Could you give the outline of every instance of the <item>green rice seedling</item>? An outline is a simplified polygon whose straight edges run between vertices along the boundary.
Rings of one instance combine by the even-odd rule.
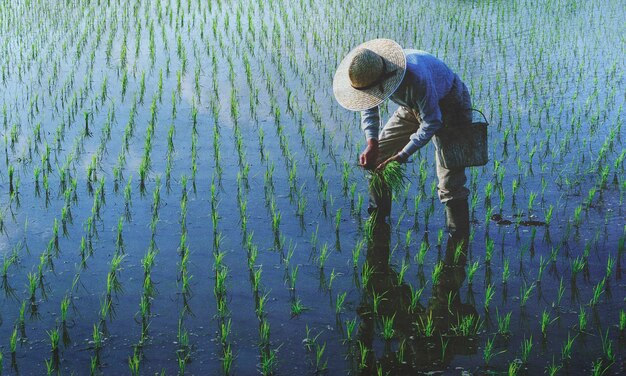
[[[609,254],[607,258],[607,262],[605,274],[605,279],[609,279],[611,276],[613,272],[615,265],[615,259]]]
[[[535,201],[537,197],[537,193],[536,192],[532,192],[529,194],[528,205],[528,211],[529,213],[532,212],[534,204],[534,200]]]
[[[460,258],[461,260],[461,256],[465,256],[465,253],[464,248],[465,250],[465,245],[464,241],[460,241],[456,246],[454,249],[454,263],[458,265]]]
[[[253,271],[256,265],[256,261],[258,254],[258,249],[256,245],[251,245],[251,246],[247,248],[249,249],[248,254],[248,267],[250,271]]]
[[[346,335],[346,341],[352,341],[353,337],[352,336],[356,327],[357,320],[356,317],[351,320],[347,320],[345,321],[346,329],[345,333]]]
[[[616,359],[616,355],[613,349],[613,345],[612,340],[608,339],[609,331],[608,327],[604,335],[603,336],[601,331],[600,330],[600,335],[602,342],[603,357],[609,364],[613,364],[614,363]]]
[[[619,331],[623,333],[625,331],[626,327],[626,313],[623,309],[619,311]]]
[[[304,196],[301,191],[298,197],[297,204],[296,215],[302,218],[303,218],[306,210],[307,200],[305,196]]]
[[[514,360],[510,362],[507,371],[507,375],[509,376],[513,376],[517,375],[520,370],[522,366],[522,364],[518,361],[520,360]]]
[[[424,241],[420,244],[420,248],[418,252],[415,257],[415,260],[420,267],[424,265],[426,254],[429,248],[428,243]]]
[[[59,347],[59,341],[60,337],[59,332],[57,328],[55,328],[49,331],[46,331],[50,340],[51,350],[54,353],[58,353]]]
[[[605,367],[603,365],[603,359],[598,359],[593,362],[592,363],[592,370],[591,374],[594,376],[599,376],[604,375],[608,371],[612,364],[610,364]]]
[[[408,229],[406,233],[405,234],[405,244],[404,242],[405,249],[408,249],[411,244],[412,233],[413,231],[412,229]]]
[[[552,205],[550,205],[548,209],[544,212],[544,221],[548,227],[550,225],[553,215],[554,206]]]
[[[581,306],[578,315],[578,328],[580,332],[584,332],[586,329],[588,320],[587,318],[587,314],[584,308],[584,307]]]
[[[404,364],[406,362],[405,358],[406,348],[406,340],[403,339],[398,347],[398,349],[396,353],[397,360],[400,364]],[[447,345],[447,340],[446,343]]]
[[[562,364],[560,363],[555,363],[555,361],[554,356],[552,362],[552,363],[547,366],[546,369],[546,373],[550,376],[554,376],[558,374],[562,367]]]
[[[339,313],[343,312],[345,300],[347,293],[348,292],[344,292],[342,293],[338,293],[335,302],[335,313],[337,314],[341,314]]]
[[[422,316],[418,316],[418,320],[414,324],[416,325],[418,332],[422,335],[426,337],[431,337],[434,335],[435,327],[434,322],[432,316],[432,311],[429,311],[429,315],[425,316],[425,322]]]
[[[599,282],[595,286],[594,285],[592,298],[590,300],[589,305],[593,307],[595,307],[599,302],[600,298],[602,294],[605,290],[606,277],[605,277]]]
[[[69,307],[70,301],[70,299],[68,295],[65,295],[61,302],[61,321],[64,325],[66,323],[67,317],[67,312]]]
[[[45,363],[46,367],[47,375],[50,376],[54,373],[55,369],[56,369],[54,360],[52,359],[45,359]]]
[[[335,229],[336,233],[339,233],[339,229],[341,221],[342,213],[342,209],[341,207],[337,209],[335,217]]]
[[[568,333],[568,337],[566,341],[563,344],[561,348],[561,360],[564,361],[571,359],[571,356],[572,348],[575,338],[576,340],[577,335],[572,338],[569,332]]]
[[[498,325],[498,333],[502,335],[506,336],[510,334],[510,321],[512,312],[509,312],[502,317],[499,314],[498,310],[496,308],[496,314]]]
[[[13,357],[16,353],[18,339],[18,335],[17,326],[15,326],[10,337],[10,351]]]
[[[224,345],[228,343],[228,339],[230,335],[231,331],[231,320],[230,318],[226,321],[222,321],[220,324],[220,339],[222,344]]]
[[[84,135],[87,137],[91,137],[92,134],[89,129],[89,118],[91,114],[87,111],[84,111],[83,116],[84,114],[84,125],[85,123],[84,131]]]
[[[485,260],[485,264],[490,264],[491,259],[492,259],[494,247],[495,247],[495,243],[493,239],[489,237],[488,237],[486,241]]]
[[[557,303],[556,301],[557,306],[559,306],[565,291],[565,287],[563,283],[563,279],[562,277],[560,278],[559,287],[557,291]]]
[[[548,266],[549,260],[544,260],[543,255],[541,255],[539,261],[539,267],[537,277],[537,283],[540,283],[542,279],[542,277],[546,267]]]
[[[22,300],[22,303],[19,310],[19,313],[17,325],[22,331],[23,333],[23,337],[25,337],[25,320],[26,304],[26,300]]]
[[[370,186],[376,191],[382,193],[385,186],[393,192],[397,193],[401,192],[402,189],[406,180],[406,175],[400,163],[394,161],[386,165],[384,169],[374,171],[371,175]]]
[[[330,253],[328,246],[325,242],[321,248],[320,253],[318,257],[318,264],[320,269],[323,269],[326,261],[327,260]]]
[[[484,190],[485,196],[485,205],[488,207],[492,206],[491,205],[491,196],[493,189],[493,185],[489,180],[485,186]]]
[[[457,324],[452,326],[452,330],[455,334],[466,337],[475,336],[483,329],[484,321],[480,317],[476,315],[471,314],[461,317],[462,316],[457,317]]]
[[[315,337],[311,337],[312,331],[309,327],[307,323],[305,326],[306,333],[306,337],[302,342],[307,351],[310,352],[313,350],[313,345],[317,343],[318,336],[319,337],[322,333],[323,332],[319,332]]]
[[[225,266],[220,266],[216,271],[216,280],[214,289],[214,293],[216,297],[221,297],[225,296],[227,290],[226,285],[226,281],[228,277],[229,269]],[[260,280],[260,272],[258,277]],[[259,290],[254,290],[257,291]]]
[[[363,265],[362,269],[361,278],[361,283],[364,288],[368,286],[369,282],[370,279],[374,272],[375,267],[374,266],[370,266],[368,262],[366,261]]]
[[[527,364],[529,360],[530,355],[532,351],[533,343],[532,338],[532,334],[528,339],[524,338],[521,345],[521,361],[525,364]]]
[[[404,276],[410,265],[409,263],[408,265],[404,259],[402,260],[402,264],[399,271],[398,270],[397,279],[397,285],[400,286],[402,285],[404,278]]]
[[[315,365],[316,373],[319,373],[324,371],[327,370],[328,366],[327,364],[327,360],[322,360],[324,353],[326,345],[326,343],[325,343],[321,346],[317,343],[315,347],[316,348],[315,359]]]
[[[257,315],[259,318],[263,317],[263,316],[265,312],[265,305],[267,301],[269,294],[269,292],[265,294],[260,296],[259,297],[257,303],[256,311]]]
[[[367,242],[371,242],[373,240],[374,232],[377,220],[376,217],[377,216],[376,212],[373,212],[368,218],[365,222],[363,226],[364,237]]]
[[[178,352],[177,353],[177,362],[179,370],[178,373],[180,375],[184,375],[185,373],[186,367],[189,357],[186,353],[180,351]]]
[[[263,346],[269,345],[270,331],[270,326],[269,322],[265,319],[262,319],[259,328],[260,343],[262,347]]]
[[[382,316],[383,331],[382,334],[383,334],[383,338],[388,341],[392,339],[395,335],[395,331],[393,327],[394,325],[395,313],[393,316],[389,317]]]
[[[277,350],[273,350],[261,351],[261,373],[265,376],[274,374],[274,371],[277,366],[277,360],[276,356]]]
[[[140,370],[141,356],[135,351],[132,357],[130,355],[128,358],[128,363],[130,371],[132,376],[139,376],[140,374]]]
[[[433,285],[434,286],[438,285],[441,274],[443,270],[444,265],[442,261],[439,261],[435,266],[432,273],[431,277]]]
[[[415,313],[418,307],[419,302],[422,294],[425,288],[425,286],[419,289],[414,289],[412,285],[410,283],[409,285],[411,293],[411,297],[409,306],[409,310],[411,313]]]
[[[581,256],[577,256],[572,262],[571,267],[572,272],[571,270],[572,279],[575,279],[577,274],[584,270],[586,266],[587,263],[585,258]]]
[[[495,294],[495,289],[493,285],[492,284],[488,284],[486,288],[485,295],[484,306],[484,308],[487,312],[489,309],[489,305]]]
[[[12,194],[13,194],[14,190],[13,177],[14,179],[14,167],[13,165],[9,165],[8,169],[9,185],[9,193]]]
[[[581,216],[583,208],[583,207],[584,206],[580,205],[576,207],[574,211],[574,220],[573,222],[575,227],[579,227],[581,223],[582,219]]]
[[[558,319],[558,317],[552,318],[550,317],[550,313],[544,309],[542,313],[541,320],[541,331],[544,338],[548,337],[547,336],[547,330],[548,326]]]
[[[336,273],[334,268],[333,268],[330,275],[329,280],[327,287],[330,291],[332,288],[333,283],[336,278],[336,277],[340,275],[340,273]]]
[[[312,249],[313,250],[315,250],[317,248],[318,236],[319,225],[317,225],[315,230],[311,235],[310,241]]]
[[[289,277],[290,283],[290,288],[291,290],[295,290],[297,278],[299,267],[299,265],[296,265],[295,268],[291,268],[290,275],[290,279]]]
[[[489,366],[490,361],[494,358],[493,357],[503,353],[507,351],[506,350],[502,350],[498,352],[494,352],[494,341],[495,337],[493,338],[487,338],[487,340],[483,349],[483,359],[485,363],[485,365]]]
[[[510,276],[509,261],[508,257],[504,259],[502,274],[502,283],[506,285]]]
[[[299,298],[291,302],[291,316],[293,317],[298,316],[306,310],[308,309],[308,308],[304,306]]]
[[[105,321],[107,316],[111,313],[112,303],[108,293],[106,298],[100,302],[100,308],[99,312],[101,321]]]
[[[468,286],[470,286],[473,284],[473,278],[476,272],[479,268],[479,260],[477,260],[467,266],[467,272]]]
[[[353,267],[356,269],[358,267],[358,263],[363,247],[365,243],[363,239],[361,239],[356,242],[354,247],[352,251],[352,257]]]
[[[369,349],[361,340],[358,340],[360,358],[359,356],[359,369],[363,369],[367,368],[367,361]]]
[[[449,343],[449,339],[444,339],[444,337],[442,336],[440,336],[441,348],[441,355],[440,353],[441,359],[445,359],[445,355],[447,347]]]
[[[223,357],[221,358],[222,362],[222,368],[225,374],[229,376],[231,368],[234,360],[234,355],[232,350],[230,344],[229,344],[223,347]]]
[[[30,273],[30,271],[27,275],[28,281],[28,290],[30,295],[30,299],[31,305],[34,305],[36,301],[36,291],[38,286],[39,276],[35,273]]]
[[[520,307],[524,307],[526,304],[536,286],[535,282],[528,286],[525,282],[524,283],[520,288]]]
[[[452,291],[449,291],[447,295],[447,307],[448,311],[450,314],[454,314],[452,308],[454,304],[454,299],[455,299],[457,295],[458,294]]]
[[[359,193],[357,196],[357,203],[355,209],[355,215],[359,216],[358,215],[362,212],[362,209],[364,201],[364,196]]]
[[[443,243],[443,230],[441,227],[438,232],[437,230],[437,246],[440,247]],[[456,252],[455,255],[456,257]]]
[[[372,306],[374,314],[378,314],[378,309],[382,301],[386,301],[387,299],[383,297],[386,295],[388,291],[385,291],[380,294],[379,295],[376,291],[372,291]]]

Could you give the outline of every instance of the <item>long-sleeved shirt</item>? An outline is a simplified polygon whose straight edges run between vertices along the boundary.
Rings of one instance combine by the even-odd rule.
[[[406,70],[404,78],[398,88],[389,98],[394,102],[402,106],[418,111],[421,118],[420,126],[416,132],[410,136],[410,140],[400,153],[406,158],[425,145],[442,126],[442,115],[439,102],[451,89],[454,82],[458,77],[446,64],[434,56],[424,51],[409,49],[405,49],[406,61]],[[377,106],[361,112],[361,127],[365,133],[366,139],[377,139],[380,125],[379,107]]]

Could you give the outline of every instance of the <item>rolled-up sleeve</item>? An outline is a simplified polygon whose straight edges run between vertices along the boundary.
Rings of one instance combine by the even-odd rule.
[[[380,124],[380,118],[379,107],[377,106],[366,110],[361,111],[361,127],[365,134],[366,140],[373,139],[378,139],[379,130]]]

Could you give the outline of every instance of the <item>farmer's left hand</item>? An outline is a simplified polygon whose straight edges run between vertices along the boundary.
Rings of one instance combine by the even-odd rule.
[[[384,169],[388,163],[392,162],[393,161],[397,161],[398,163],[402,163],[406,162],[406,158],[405,158],[400,154],[396,154],[378,165],[376,169],[376,171],[380,171]]]

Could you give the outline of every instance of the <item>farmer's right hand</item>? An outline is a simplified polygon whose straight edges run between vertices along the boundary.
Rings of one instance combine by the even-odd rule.
[[[368,145],[360,155],[359,160],[360,165],[366,169],[371,170],[375,168],[378,157],[379,152],[378,147],[378,140],[372,138],[367,141]]]

